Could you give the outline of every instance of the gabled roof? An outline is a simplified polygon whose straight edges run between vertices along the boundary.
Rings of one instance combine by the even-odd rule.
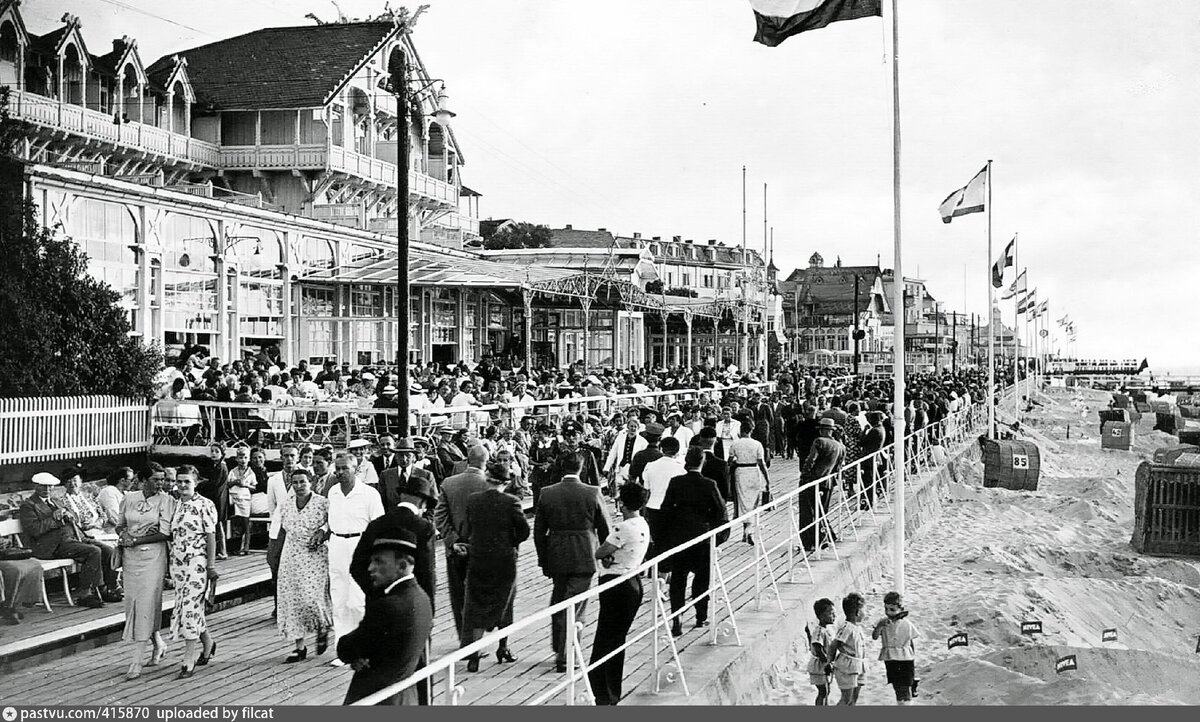
[[[260,29],[247,34],[178,52],[188,63],[188,73],[199,102],[209,103],[220,109],[304,108],[324,106],[328,97],[363,60],[399,31],[399,26],[390,22],[362,22]],[[149,71],[152,76],[170,64],[169,56],[151,64]]]
[[[813,304],[815,313],[823,315],[853,314],[855,306],[854,281],[855,274],[862,277],[859,286],[857,307],[860,311],[869,310],[876,278],[883,274],[877,266],[836,266],[832,267],[813,267],[796,270],[780,285],[785,294],[790,292],[796,294],[796,301],[802,305]],[[886,297],[883,303],[886,311]]]
[[[29,45],[31,37],[18,10],[19,1],[15,0],[0,0],[0,19],[8,19],[13,23],[16,31],[18,44],[23,45]]]
[[[124,35],[121,39],[113,41],[113,50],[106,54],[94,59],[94,66],[99,72],[117,77],[126,64],[132,65],[139,81],[145,83],[148,79],[145,69],[137,49],[137,41]]]
[[[191,81],[191,75],[188,69],[189,64],[187,58],[174,54],[158,61],[147,70],[147,75],[152,87],[161,92],[165,93],[178,81],[182,81],[186,100],[190,103],[196,102],[196,93],[195,88]]]

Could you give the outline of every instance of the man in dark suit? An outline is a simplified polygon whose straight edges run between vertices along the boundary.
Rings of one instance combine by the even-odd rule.
[[[397,441],[390,437],[383,437],[390,441],[394,450],[395,465],[384,469],[380,474],[378,488],[385,512],[393,510],[400,501],[401,491],[407,487],[411,479],[427,480],[434,491],[435,497],[429,508],[436,504],[436,484],[431,473],[414,465],[416,448],[408,436]]]
[[[705,456],[703,465],[700,471],[702,475],[714,481],[722,498],[726,501],[733,501],[733,486],[730,482],[728,463],[714,452],[714,447],[718,440],[716,429],[709,426],[702,428],[697,436],[699,447],[705,451]]]
[[[376,593],[368,597],[363,619],[356,629],[338,640],[337,651],[339,659],[351,665],[355,671],[343,704],[350,704],[412,675],[417,669],[432,629],[433,616],[428,597],[415,580],[413,569],[416,540],[407,530],[399,530],[398,538],[376,539],[372,547],[368,573]],[[410,688],[384,699],[380,704],[416,704],[418,699],[417,689]]]
[[[558,455],[548,470],[546,486],[552,485],[560,481],[566,474],[566,468],[569,463],[577,463],[580,470],[576,474],[585,485],[600,487],[599,468],[593,453],[580,444],[580,436],[583,430],[581,425],[574,421],[567,421],[562,428]],[[570,462],[574,458],[578,462]]]
[[[558,457],[563,473],[561,481],[543,489],[536,511],[534,529],[534,541],[539,563],[544,575],[552,580],[553,588],[550,604],[554,605],[589,589],[596,568],[595,553],[599,545],[598,539],[606,539],[609,530],[606,512],[602,505],[598,485],[585,485],[579,476],[584,466],[579,456],[571,454]],[[561,612],[552,616],[552,646],[556,656],[556,672],[566,670],[566,613]],[[576,612],[576,621],[582,621],[587,603],[579,603]]]
[[[717,489],[716,483],[701,472],[708,453],[697,447],[688,450],[684,464],[687,472],[670,480],[660,511],[660,517],[665,536],[665,548],[673,548],[724,524],[727,520],[725,503]],[[669,583],[670,603],[673,612],[683,608],[688,574],[693,574],[691,597],[698,600],[695,606],[695,629],[708,626],[708,598],[699,599],[708,589],[710,581],[710,544],[700,543],[672,557],[670,566],[671,578]],[[673,621],[672,632],[674,636],[682,636],[681,620],[677,616]],[[717,542],[725,541],[719,536]],[[722,536],[728,537],[727,530]]]
[[[468,554],[469,533],[467,522],[467,506],[469,495],[492,488],[483,470],[488,461],[488,451],[484,446],[478,445],[468,449],[468,469],[462,473],[447,478],[443,483],[440,497],[434,512],[434,521],[444,543],[449,594],[456,631],[461,642],[465,637],[462,621]]]
[[[379,592],[374,588],[369,570],[374,544],[377,539],[397,538],[403,531],[412,534],[415,543],[413,572],[418,585],[429,597],[431,614],[435,609],[436,572],[434,556],[436,535],[433,524],[424,517],[425,509],[437,502],[437,490],[431,477],[414,475],[408,477],[405,487],[398,490],[398,501],[395,507],[369,523],[360,538],[351,560],[350,569],[351,576],[368,597]],[[419,704],[428,704],[430,691],[428,682],[419,685]],[[418,669],[428,663],[423,653]]]
[[[817,536],[816,528],[804,529],[817,519],[817,493],[820,493],[821,507],[824,515],[828,515],[829,505],[836,482],[836,478],[831,476],[841,470],[845,460],[845,447],[833,437],[838,427],[834,419],[826,417],[817,422],[819,437],[814,441],[807,457],[801,463],[801,472],[800,483],[802,487],[815,480],[824,479],[817,489],[812,489],[802,492],[799,497],[799,522],[802,542],[806,551],[814,551]],[[823,538],[830,535],[830,530],[823,530]],[[837,541],[837,534],[832,534],[832,540]]]
[[[379,435],[377,442],[379,453],[369,459],[381,479],[385,470],[393,468],[401,464],[398,454],[398,441],[391,433]]]
[[[60,484],[59,480],[49,473],[39,472],[32,477],[36,491],[20,505],[18,515],[23,533],[30,543],[34,558],[46,560],[70,558],[80,567],[79,589],[86,593],[77,600],[80,605],[93,608],[104,607],[104,600],[99,589],[102,583],[102,553],[99,547],[79,541],[78,532],[68,511],[51,497],[51,488]]]

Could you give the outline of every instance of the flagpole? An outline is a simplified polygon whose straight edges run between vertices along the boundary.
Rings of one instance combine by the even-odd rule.
[[[989,330],[988,357],[988,439],[996,439],[995,428],[996,407],[995,396],[995,331],[996,321],[994,291],[994,286],[991,282],[992,248],[992,177],[991,172],[992,160],[988,159],[987,164],[987,173],[986,177],[987,197],[986,203],[987,217],[987,262],[986,273],[988,296],[988,326]]]
[[[748,319],[749,312],[748,303],[748,289],[749,285],[748,278],[743,276],[741,289],[740,308],[741,312],[740,325],[741,332],[738,347],[738,366],[742,375],[748,373],[749,360]],[[746,165],[742,167],[742,212],[743,216],[742,231],[742,259],[744,264],[747,252],[746,229]]]
[[[761,343],[761,362],[763,369],[763,382],[770,382],[770,377],[768,371],[769,343],[767,336],[767,301],[768,297],[767,286],[768,225],[767,218],[767,183],[763,182],[763,198],[764,214],[763,225],[764,229],[762,261],[763,266],[763,282],[760,287],[762,302],[763,302],[760,319]]]
[[[1014,306],[1014,327],[1013,331],[1014,349],[1014,386],[1019,390],[1019,373],[1018,368],[1020,349],[1018,332],[1019,324],[1019,305]],[[1014,270],[1019,267],[1019,233],[1014,235],[1013,243],[1014,249]],[[1020,393],[1014,393],[1014,415],[1016,420],[1020,422]]]
[[[893,467],[895,495],[894,536],[894,590],[903,596],[905,587],[905,479],[906,465],[904,456],[905,406],[905,334],[904,280],[902,265],[901,205],[901,134],[898,59],[899,61],[897,6],[897,0],[891,0],[892,40],[893,159],[894,257],[893,311],[894,329],[894,354]]]

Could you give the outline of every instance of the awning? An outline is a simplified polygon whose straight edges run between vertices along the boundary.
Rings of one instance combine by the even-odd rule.
[[[522,288],[534,283],[558,280],[575,274],[571,270],[532,266],[520,266],[473,258],[455,257],[412,248],[409,258],[409,284],[423,286],[452,286]],[[317,270],[299,277],[297,281],[309,283],[350,283],[354,284],[393,283],[397,280],[397,253],[393,250],[384,250],[377,255],[335,268]]]

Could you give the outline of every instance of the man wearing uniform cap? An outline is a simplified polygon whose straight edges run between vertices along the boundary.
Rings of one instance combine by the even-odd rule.
[[[20,505],[18,515],[23,533],[30,541],[34,558],[45,560],[71,558],[80,568],[78,588],[86,593],[77,600],[80,605],[93,608],[105,606],[99,589],[102,583],[101,550],[96,546],[81,542],[78,531],[68,511],[50,496],[52,488],[61,482],[50,473],[40,472],[31,477],[36,491]]]
[[[375,539],[371,546],[368,573],[374,592],[368,599],[362,620],[356,628],[338,640],[337,648],[338,658],[353,667],[355,671],[344,701],[348,705],[410,676],[417,670],[432,629],[432,608],[428,595],[419,587],[413,572],[417,541],[411,532],[399,528],[393,537]],[[385,705],[414,705],[418,703],[418,689],[409,688],[380,702]]]
[[[562,439],[559,445],[559,452],[548,471],[547,486],[552,485],[560,481],[565,474],[564,465],[566,457],[574,457],[579,459],[582,469],[579,473],[580,478],[585,484],[596,487],[600,485],[599,469],[594,454],[580,444],[580,436],[583,430],[581,425],[574,421],[568,421],[563,424],[562,431]]]
[[[653,421],[647,421],[640,435],[646,440],[646,447],[633,455],[629,470],[629,481],[645,486],[641,476],[647,464],[662,458],[664,454],[659,445],[665,430],[664,426]]]

